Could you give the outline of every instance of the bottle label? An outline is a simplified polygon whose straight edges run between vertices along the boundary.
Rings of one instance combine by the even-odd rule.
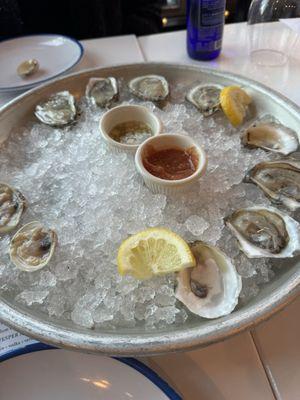
[[[222,45],[222,39],[224,23],[225,0],[188,0],[187,31],[188,29],[188,45],[191,50],[197,53],[212,52],[220,49]]]
[[[201,24],[203,27],[206,26],[214,26],[223,24],[224,20],[224,15],[225,1],[223,0],[202,0],[201,3]]]

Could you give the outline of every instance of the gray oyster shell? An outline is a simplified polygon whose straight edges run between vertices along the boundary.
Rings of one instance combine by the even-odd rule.
[[[246,182],[253,183],[257,185],[265,194],[269,198],[276,204],[280,204],[285,206],[291,210],[294,211],[300,207],[300,161],[286,158],[281,160],[268,162],[262,162],[258,164],[248,172],[244,180]]]
[[[192,104],[205,116],[209,116],[217,112],[220,108],[220,93],[224,86],[213,84],[199,84],[191,89],[186,95],[186,99]]]
[[[10,244],[10,256],[11,260],[19,269],[30,272],[38,270],[42,268],[48,264],[54,253],[57,243],[57,236],[55,231],[44,227],[40,222],[34,221],[23,226],[13,237]]]
[[[168,97],[169,93],[169,86],[167,80],[163,76],[155,75],[147,75],[143,76],[140,76],[133,79],[129,82],[128,86],[131,93],[140,98],[144,100],[147,100],[155,102],[159,102],[164,100]]]
[[[292,257],[296,251],[300,249],[299,228],[299,223],[286,214],[272,207],[265,207],[255,206],[235,211],[232,215],[225,218],[225,223],[237,239],[241,250],[250,258],[270,257],[271,258],[283,258]]]
[[[280,154],[287,155],[297,150],[299,145],[298,135],[291,129],[277,122],[271,121],[269,122],[259,121],[254,123],[243,132],[242,137],[242,144],[247,147],[252,148],[257,148],[257,147]]]
[[[20,221],[20,219],[27,207],[27,203],[25,198],[20,191],[13,188],[5,183],[0,182],[0,233],[4,233],[9,232],[17,227]]]
[[[114,101],[118,99],[119,95],[119,91],[118,84],[117,80],[113,77],[108,77],[106,78],[91,78],[88,83],[86,89],[86,96],[93,104],[103,108],[108,106]]]
[[[73,122],[76,116],[76,112],[75,101],[73,95],[71,95],[69,91],[63,91],[52,95],[47,101],[42,104],[36,106],[35,113],[36,117],[42,122],[47,125],[60,127],[65,126]]]
[[[177,274],[177,280],[178,284],[175,293],[176,298],[180,301],[192,312],[204,318],[216,318],[231,313],[238,303],[238,299],[242,286],[242,281],[229,257],[218,248],[199,241],[192,244],[191,248],[196,260],[196,267],[184,269]]]

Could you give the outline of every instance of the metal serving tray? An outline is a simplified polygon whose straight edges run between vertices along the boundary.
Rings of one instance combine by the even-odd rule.
[[[67,320],[50,318],[46,315],[20,305],[7,295],[0,293],[0,320],[21,332],[42,341],[57,346],[82,351],[122,356],[154,354],[182,350],[186,350],[210,344],[224,339],[253,326],[269,317],[290,302],[299,292],[300,274],[299,259],[291,259],[287,264],[287,268],[282,268],[273,280],[261,290],[258,296],[245,306],[241,307],[229,315],[215,320],[203,320],[196,317],[188,320],[185,324],[170,326],[164,329],[147,332],[144,327],[121,329],[113,331],[99,328],[92,330],[79,327]],[[195,81],[213,82],[228,85],[234,84],[246,87],[248,91],[255,96],[255,106],[259,111],[273,114],[284,123],[299,132],[300,122],[300,108],[281,95],[258,83],[236,75],[193,66],[155,63],[125,65],[88,70],[57,79],[30,91],[20,96],[0,109],[0,141],[5,140],[9,135],[33,118],[33,112],[35,105],[52,93],[63,90],[69,90],[78,98],[84,94],[86,85],[90,77],[99,76],[113,76],[127,80],[139,75],[154,73],[164,75],[170,83],[179,83],[189,86]]]

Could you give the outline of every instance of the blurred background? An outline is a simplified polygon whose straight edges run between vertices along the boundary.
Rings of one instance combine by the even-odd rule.
[[[65,34],[79,39],[83,39],[132,33],[138,35],[143,35],[160,32],[184,29],[186,22],[186,0],[75,0],[0,0],[0,38],[26,34],[49,33]],[[251,0],[227,0],[226,9],[226,23],[245,21]]]
[[[162,9],[161,8],[162,16],[162,27],[163,31],[167,31],[181,29],[185,29],[186,17],[186,6],[187,0],[163,0]],[[226,10],[225,15],[226,23],[246,21],[247,15],[251,0],[226,0]]]

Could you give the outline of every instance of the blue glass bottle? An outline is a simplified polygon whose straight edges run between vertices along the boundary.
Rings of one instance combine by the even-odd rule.
[[[224,26],[225,0],[187,0],[187,48],[189,56],[194,59],[201,60],[210,60],[218,57],[221,51],[223,31]]]

